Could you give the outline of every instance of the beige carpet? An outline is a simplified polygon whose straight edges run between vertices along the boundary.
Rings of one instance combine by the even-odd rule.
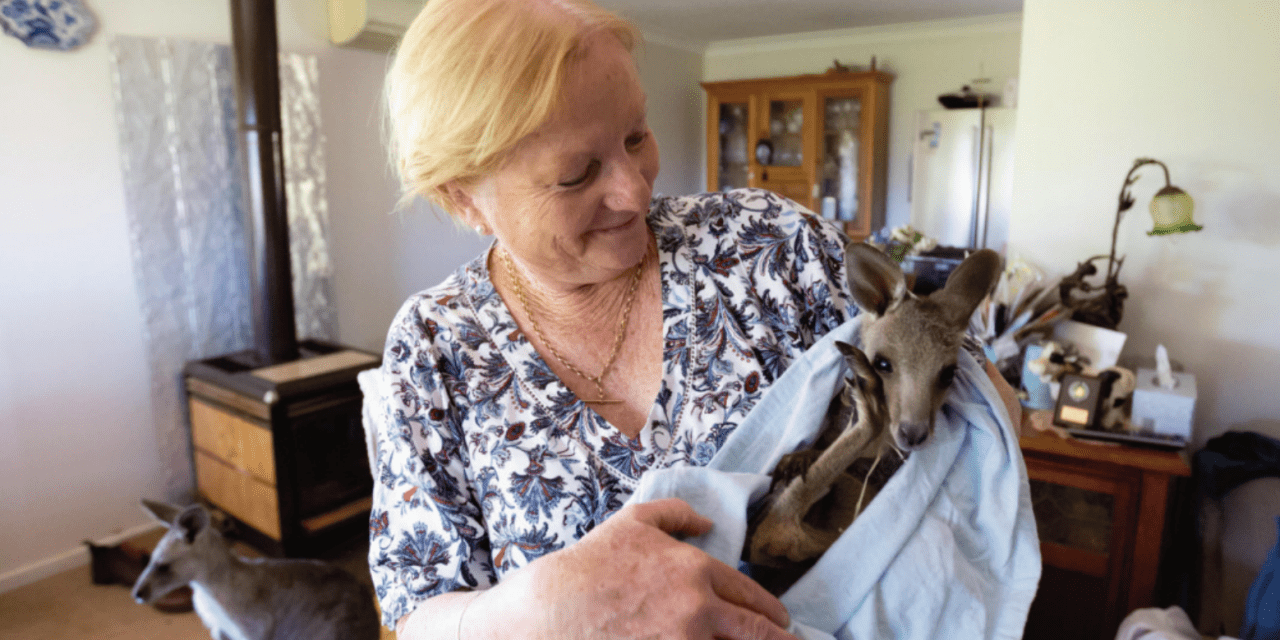
[[[91,639],[96,640],[134,639],[145,638],[151,640],[202,640],[210,637],[195,613],[164,614],[151,607],[136,604],[130,596],[129,588],[121,585],[97,586],[90,582],[89,567],[86,565],[0,595],[0,638],[15,640]]]
[[[91,584],[89,566],[85,565],[0,595],[0,640],[204,640],[211,637],[194,613],[166,614],[151,607],[137,604],[131,598],[128,587],[120,585],[99,586]],[[368,572],[363,567],[363,550],[353,550],[334,560],[355,574],[367,578]],[[383,628],[383,639],[393,640],[395,634]]]

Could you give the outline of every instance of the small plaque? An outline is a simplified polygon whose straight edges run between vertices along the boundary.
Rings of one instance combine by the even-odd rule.
[[[1061,426],[1076,428],[1097,428],[1102,400],[1101,381],[1098,377],[1069,374],[1062,377],[1060,390],[1054,415],[1054,423]]]

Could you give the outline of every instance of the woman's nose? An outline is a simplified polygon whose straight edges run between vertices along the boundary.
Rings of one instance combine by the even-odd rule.
[[[626,161],[616,164],[610,173],[606,201],[608,207],[615,210],[634,211],[640,211],[647,210],[651,194],[651,187],[642,170],[642,163],[639,158],[629,157]]]

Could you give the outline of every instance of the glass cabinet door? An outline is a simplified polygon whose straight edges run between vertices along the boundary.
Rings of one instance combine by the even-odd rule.
[[[767,131],[761,137],[755,149],[757,163],[767,167],[799,167],[803,164],[804,154],[804,104],[802,99],[770,99],[768,103]]]
[[[1104,555],[1109,553],[1113,536],[1114,505],[1115,497],[1111,494],[1032,479],[1029,483],[1033,506],[1033,511],[1041,541]]]
[[[749,147],[750,142],[748,112],[748,102],[722,103],[719,108],[719,145],[718,190],[725,191],[737,188],[749,187],[750,168]]]
[[[818,189],[820,214],[826,218],[850,221],[857,219],[859,211],[860,158],[862,110],[861,100],[856,97],[828,97],[821,98],[819,110],[822,119]]]

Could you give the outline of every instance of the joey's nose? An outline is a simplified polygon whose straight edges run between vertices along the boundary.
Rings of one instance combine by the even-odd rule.
[[[150,592],[150,587],[145,585],[144,586],[140,586],[134,589],[133,595],[136,602],[140,604],[145,604],[149,598]]]
[[[903,442],[907,447],[912,448],[918,447],[926,442],[929,436],[929,426],[926,424],[903,424],[900,432]]]

